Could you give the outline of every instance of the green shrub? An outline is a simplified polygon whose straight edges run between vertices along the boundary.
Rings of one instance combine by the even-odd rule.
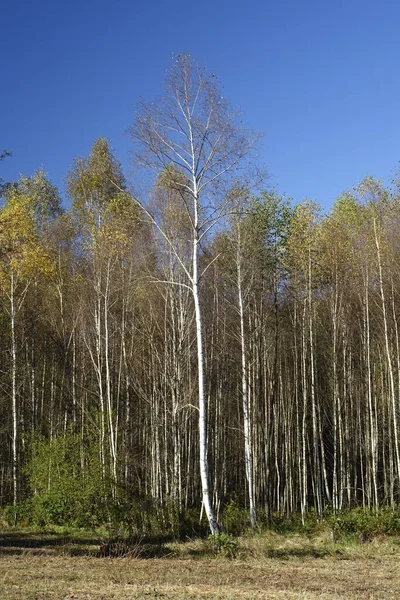
[[[27,526],[31,523],[32,509],[32,502],[30,498],[24,501],[19,503],[15,506],[11,504],[5,507],[3,513],[3,517],[8,526],[11,527],[16,523],[23,526]]]
[[[268,524],[268,528],[277,533],[284,535],[300,533],[309,535],[315,533],[321,525],[321,521],[313,507],[309,509],[303,524],[301,513],[295,513],[289,516],[279,514],[275,513],[271,516]]]
[[[250,521],[249,511],[242,508],[238,505],[235,499],[231,499],[228,505],[224,509],[222,515],[222,520],[224,531],[228,534],[235,536],[240,535],[249,528],[251,524]]]
[[[221,553],[230,558],[234,558],[237,556],[239,549],[239,545],[237,539],[232,535],[223,532],[219,532],[212,535],[210,535],[208,539],[212,543],[214,552]]]
[[[200,510],[197,508],[191,508],[179,513],[179,539],[202,537],[206,537],[209,530],[208,522],[204,520],[200,521]]]
[[[84,445],[79,435],[67,434],[47,441],[42,435],[33,440],[31,459],[26,469],[31,495],[29,500],[21,504],[17,512],[17,521],[21,523],[26,517],[31,524],[40,526],[49,525],[68,525],[82,527],[94,527],[103,522],[107,506],[107,497],[106,488],[102,474],[96,444],[91,439]],[[29,513],[23,508],[29,505]]]
[[[396,536],[400,535],[400,514],[399,510],[388,507],[377,510],[360,508],[351,510],[344,510],[335,515],[331,515],[327,520],[336,534],[341,535],[364,535],[368,536],[379,535],[387,535]]]

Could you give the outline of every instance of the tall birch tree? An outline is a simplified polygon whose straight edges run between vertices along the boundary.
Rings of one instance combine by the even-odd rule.
[[[136,157],[140,164],[157,175],[169,169],[182,199],[190,224],[191,261],[188,267],[181,258],[179,249],[147,207],[141,204],[150,219],[173,251],[186,275],[193,298],[196,327],[199,425],[199,458],[203,505],[213,534],[219,530],[210,495],[207,444],[207,403],[205,383],[203,313],[200,294],[201,279],[204,272],[199,263],[202,252],[202,247],[214,226],[221,222],[230,210],[230,197],[224,192],[239,175],[239,171],[247,166],[247,159],[259,137],[243,127],[239,121],[237,112],[232,110],[220,92],[217,79],[214,75],[207,75],[205,69],[198,67],[189,55],[183,53],[175,58],[165,80],[165,95],[158,101],[150,103],[141,102],[130,134],[136,143]],[[176,178],[176,171],[181,173],[182,177]]]
[[[44,221],[59,210],[59,198],[56,190],[41,171],[30,178],[24,176],[6,193],[6,202],[0,213],[0,234],[1,244],[0,257],[0,290],[5,301],[5,310],[9,317],[10,329],[11,378],[12,452],[13,505],[17,504],[18,496],[19,466],[18,462],[20,417],[18,407],[18,379],[17,366],[18,354],[17,331],[17,318],[27,297],[27,292],[40,274],[48,275],[53,269],[49,254],[39,239],[39,234],[43,229]]]

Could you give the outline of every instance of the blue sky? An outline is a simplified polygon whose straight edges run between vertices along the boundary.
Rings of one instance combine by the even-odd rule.
[[[0,176],[9,181],[44,167],[53,181],[63,189],[63,181],[74,157],[87,155],[95,138],[106,136],[128,175],[130,142],[126,132],[133,119],[136,103],[140,97],[150,100],[161,94],[164,77],[173,53],[187,52],[218,75],[229,103],[241,108],[244,119],[251,127],[265,133],[259,150],[270,175],[268,184],[297,202],[307,198],[316,200],[327,210],[340,193],[370,174],[389,182],[400,158],[400,34],[400,5],[397,1],[343,0],[329,1],[257,0],[236,3],[223,0],[152,2],[88,0],[61,2],[43,0],[2,2],[0,44],[0,147],[13,151],[13,156],[0,164]]]

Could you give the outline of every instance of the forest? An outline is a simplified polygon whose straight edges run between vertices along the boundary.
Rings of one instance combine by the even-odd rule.
[[[166,77],[164,97],[152,103],[141,102],[129,134],[132,140],[133,180],[127,180],[107,138],[95,139],[89,156],[76,158],[66,176],[68,202],[64,202],[48,174],[40,171],[1,185],[0,234],[0,504],[12,522],[25,521],[38,524],[71,523],[88,527],[121,518],[139,531],[203,516],[214,534],[228,508],[253,525],[276,515],[322,516],[326,511],[397,506],[400,499],[400,336],[400,179],[395,176],[390,188],[370,176],[338,198],[326,214],[310,199],[295,205],[269,187],[257,158],[258,135],[243,125],[237,113],[222,96],[218,82],[184,54],[175,59]]]

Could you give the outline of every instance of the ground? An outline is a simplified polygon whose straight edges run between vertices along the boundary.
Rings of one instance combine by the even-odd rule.
[[[298,539],[288,541],[276,536],[261,544],[260,539],[245,542],[238,558],[202,555],[200,542],[188,541],[184,549],[171,546],[171,554],[160,558],[136,558],[131,555],[118,558],[101,557],[85,552],[85,544],[76,545],[63,536],[18,535],[0,532],[0,600],[191,600],[232,600],[240,598],[251,600],[374,600],[383,599],[398,600],[400,596],[400,547],[398,541],[374,540],[365,545],[355,544],[353,548],[330,544],[325,540],[305,541]],[[86,540],[86,548],[93,548],[96,540]]]

